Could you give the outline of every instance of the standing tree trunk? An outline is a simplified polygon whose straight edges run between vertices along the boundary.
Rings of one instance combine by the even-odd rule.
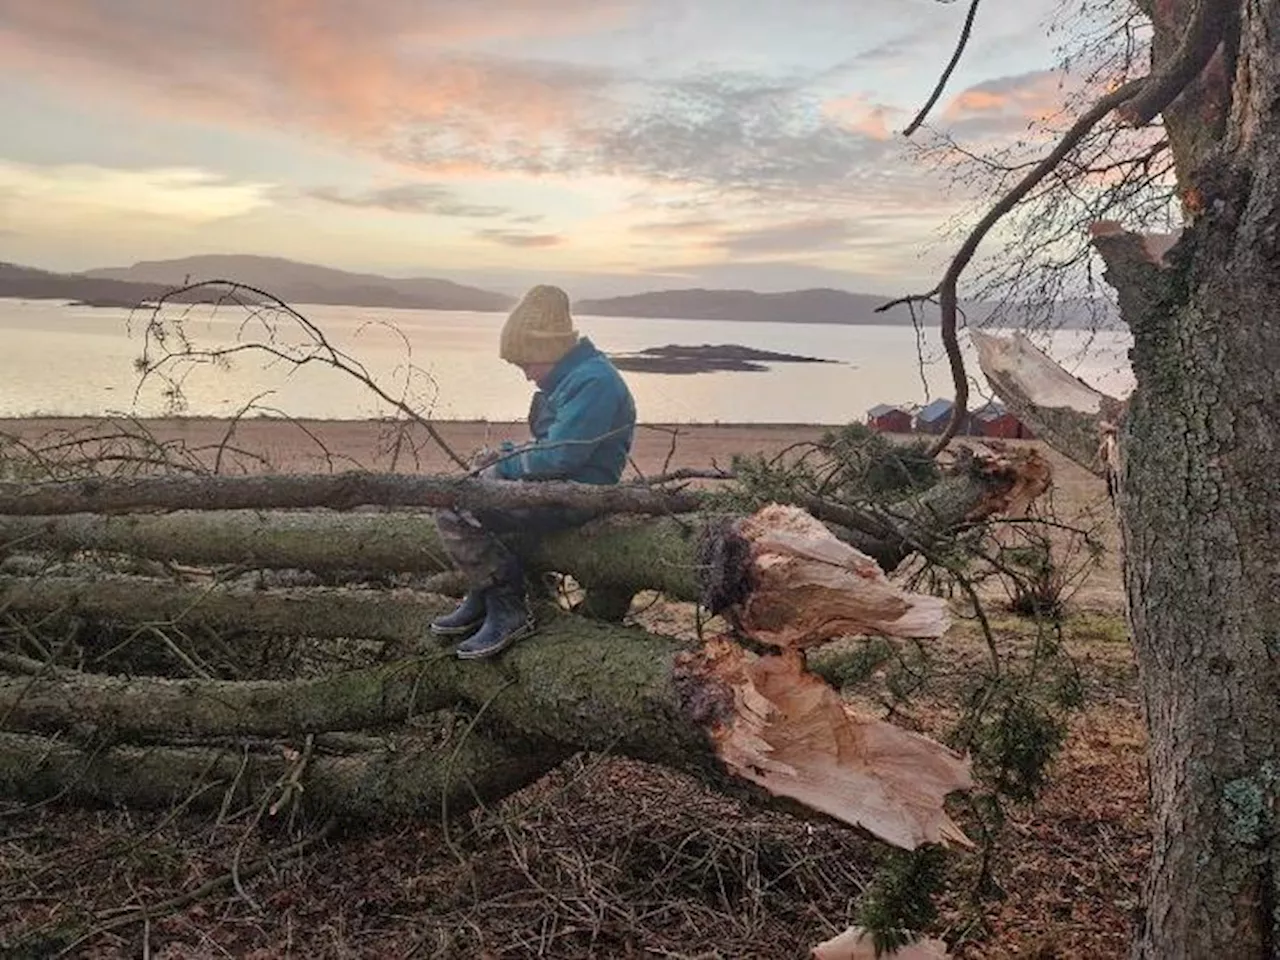
[[[1126,589],[1148,727],[1153,848],[1134,956],[1142,959],[1280,957],[1280,544],[1280,319],[1280,0],[1169,0],[1138,3],[1155,22],[1154,77],[1183,49],[1197,10],[1217,19],[1214,55],[1164,114],[1189,223],[1171,250],[1109,222],[1095,226],[1095,240],[1135,341],[1131,357],[1137,385],[1119,422],[1116,501],[1125,549]],[[995,352],[987,342],[983,361],[994,386],[1014,404],[1028,402],[1028,377],[1011,376],[993,357],[1039,362],[1008,342]],[[1072,405],[1101,424],[1107,415],[1091,397],[1062,395],[1044,405]],[[1040,423],[1079,422],[1050,409]],[[1082,444],[1066,452],[1084,460]]]
[[[1280,150],[1280,0],[1239,2],[1241,37],[1234,89],[1223,83],[1215,96],[1214,66],[1188,98],[1201,109],[1168,114],[1171,142],[1179,144],[1180,178],[1200,212],[1165,262],[1156,262],[1131,234],[1097,237],[1135,339],[1132,359],[1137,385],[1121,428],[1118,503],[1126,556],[1126,585],[1148,723],[1153,850],[1135,956],[1163,960],[1180,957],[1276,957],[1280,948],[1280,669],[1280,421]],[[1217,142],[1204,134],[1231,117]]]

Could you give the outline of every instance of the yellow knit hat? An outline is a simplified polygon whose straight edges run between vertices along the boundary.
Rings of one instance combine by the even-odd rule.
[[[519,365],[556,363],[578,343],[580,336],[574,325],[570,312],[570,302],[566,292],[555,286],[539,285],[530,289],[509,315],[501,333],[499,354],[504,361]]]

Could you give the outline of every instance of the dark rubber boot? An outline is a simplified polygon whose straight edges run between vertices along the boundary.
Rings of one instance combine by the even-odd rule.
[[[496,655],[517,641],[531,635],[536,626],[525,596],[523,581],[517,587],[506,583],[493,589],[488,596],[488,608],[486,617],[480,631],[456,648],[458,659],[479,659]]]
[[[449,638],[461,637],[471,634],[482,625],[485,619],[487,608],[486,591],[472,590],[466,594],[461,603],[453,612],[435,619],[430,625],[430,632],[438,637]]]

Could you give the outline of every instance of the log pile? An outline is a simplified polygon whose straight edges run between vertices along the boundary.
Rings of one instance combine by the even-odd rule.
[[[972,786],[967,760],[923,737],[851,713],[834,689],[807,669],[804,652],[838,637],[869,634],[928,640],[946,632],[949,614],[940,599],[903,591],[884,573],[912,552],[983,517],[1021,510],[1050,483],[1047,463],[1031,454],[972,457],[927,493],[887,508],[814,502],[725,516],[701,493],[352,474],[335,477],[190,477],[0,485],[0,605],[7,624],[0,645],[0,795],[28,800],[62,795],[86,801],[136,804],[298,802],[349,817],[374,819],[461,810],[518,791],[577,751],[613,752],[691,772],[718,789],[857,826],[898,847],[968,842],[943,809],[947,794]],[[570,575],[588,590],[629,600],[640,589],[706,605],[725,626],[699,643],[661,637],[624,624],[544,609],[539,632],[492,662],[461,662],[425,638],[424,624],[449,601],[414,587],[268,586],[246,582],[246,571],[293,570],[327,573],[437,574],[448,568],[428,508],[528,504],[537,501],[586,507],[597,516],[582,528],[517,547],[532,568]],[[300,638],[353,654],[347,666],[300,677],[227,677],[198,654],[200,640],[251,652]],[[87,654],[84,639],[101,631],[187,640],[179,677],[133,668],[122,676],[117,659]]]

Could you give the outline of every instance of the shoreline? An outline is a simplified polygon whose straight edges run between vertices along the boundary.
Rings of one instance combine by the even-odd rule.
[[[325,472],[348,469],[392,470],[415,473],[453,473],[459,468],[420,425],[401,420],[256,417],[237,420],[204,416],[149,418],[109,417],[36,417],[0,417],[0,434],[31,444],[48,435],[62,441],[91,440],[95,435],[112,434],[116,439],[97,441],[103,446],[118,446],[127,432],[166,448],[172,454],[209,463],[215,459],[233,472]],[[775,455],[798,443],[815,442],[839,424],[763,423],[655,423],[638,423],[632,454],[633,467],[647,476],[682,468],[728,468],[734,456],[745,454]],[[503,439],[519,443],[529,438],[526,421],[430,420],[431,426],[463,460],[485,446],[496,447]]]
[[[0,416],[0,426],[23,424],[87,425],[97,423],[118,422],[190,424],[230,424],[234,418],[200,414],[185,415],[137,416],[114,414],[33,414]],[[739,429],[832,429],[847,425],[850,421],[815,422],[808,421],[699,420],[695,421],[640,421],[637,428],[670,429],[682,428]],[[284,424],[391,426],[410,422],[402,419],[368,417],[364,418],[291,417],[274,414],[255,415],[238,418],[241,424],[261,423]],[[474,427],[493,426],[524,426],[525,421],[521,419],[446,418],[424,417],[425,421],[438,426]]]

